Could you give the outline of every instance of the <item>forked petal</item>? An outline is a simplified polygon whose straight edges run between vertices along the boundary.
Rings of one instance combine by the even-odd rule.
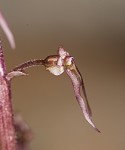
[[[0,25],[6,35],[8,40],[10,44],[13,49],[15,48],[15,41],[12,33],[11,30],[10,30],[8,25],[6,21],[1,12],[0,13]]]
[[[85,103],[80,93],[80,91],[81,83],[79,81],[77,76],[78,76],[77,72],[75,70],[67,69],[66,70],[66,71],[72,82],[75,94],[77,100],[84,115],[86,120],[94,127],[96,131],[100,132],[96,127],[93,122],[92,119],[90,112],[89,114],[89,109]]]
[[[81,83],[82,90],[86,101],[86,105],[88,105],[86,107],[88,108],[88,112],[91,117],[92,115],[92,113],[88,100],[85,88],[82,76],[79,70],[75,64],[75,70],[77,73],[77,78],[78,78],[80,83]]]
[[[82,76],[76,65],[75,66],[74,58],[70,56],[67,56],[65,60],[65,66],[68,66],[69,69],[73,71],[76,76],[79,83],[79,86],[82,87],[82,90],[85,98],[86,106],[88,112],[91,117],[92,115],[92,114],[89,104],[86,92],[83,80]]]

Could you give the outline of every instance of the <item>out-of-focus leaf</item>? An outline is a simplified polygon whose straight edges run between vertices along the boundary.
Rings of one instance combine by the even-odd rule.
[[[12,48],[15,49],[15,42],[14,37],[5,19],[1,12],[0,13],[0,25],[6,35],[9,42]]]

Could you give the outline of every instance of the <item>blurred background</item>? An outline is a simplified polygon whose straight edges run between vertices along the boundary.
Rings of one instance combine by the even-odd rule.
[[[1,0],[0,3],[0,9],[4,15],[15,37],[16,43],[16,50],[11,50],[10,46],[2,30],[0,28],[0,35],[3,41],[4,53],[8,71],[17,65],[30,59],[39,58],[44,58],[51,54],[56,54],[59,45],[62,44],[67,51],[73,56],[75,57],[75,61],[83,77],[89,101],[93,114],[93,119],[97,127],[101,130],[101,134],[97,133],[85,120],[74,96],[72,85],[66,74],[56,77],[46,71],[44,67],[35,67],[27,70],[29,77],[21,77],[15,78],[12,82],[12,93],[14,110],[19,111],[32,130],[33,132],[33,139],[30,145],[30,150],[85,150],[103,150],[107,149],[114,150],[125,150],[125,0],[94,0],[62,0],[20,0],[13,1]]]

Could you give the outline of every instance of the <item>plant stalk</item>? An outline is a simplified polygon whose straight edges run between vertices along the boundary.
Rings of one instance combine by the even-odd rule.
[[[0,150],[16,150],[16,136],[14,127],[13,114],[11,98],[11,95],[10,82],[6,77],[6,68],[4,59],[3,54],[2,45],[0,41]]]

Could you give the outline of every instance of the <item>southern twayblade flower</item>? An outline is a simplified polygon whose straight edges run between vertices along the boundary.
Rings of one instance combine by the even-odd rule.
[[[72,82],[75,95],[77,100],[84,115],[86,120],[94,127],[96,131],[100,132],[96,127],[93,122],[92,119],[92,115],[90,107],[88,101],[84,85],[82,77],[80,72],[75,64],[74,59],[72,56],[70,56],[68,52],[63,49],[64,48],[60,46],[58,50],[57,55],[51,55],[45,58],[44,60],[40,59],[31,60],[24,63],[14,68],[10,74],[15,74],[13,73],[19,71],[19,73],[22,72],[22,75],[26,75],[25,74],[24,70],[29,67],[43,65],[45,66],[46,70],[51,71],[49,72],[57,76],[61,75],[65,70],[67,74],[70,78]],[[80,91],[81,87],[84,95],[84,101],[80,93]]]
[[[67,74],[70,78],[72,82],[76,98],[81,108],[86,120],[96,129],[96,131],[100,132],[96,127],[92,121],[92,115],[90,107],[88,101],[84,85],[83,80],[81,74],[75,64],[74,59],[73,57],[69,55],[69,53],[65,51],[62,47],[59,47],[58,54],[58,56],[56,56],[57,60],[55,61],[54,65],[51,65],[54,67],[49,66],[49,67],[45,65],[46,67],[52,74],[57,75],[57,71],[59,72],[60,70],[60,74],[59,75],[63,73],[65,68]],[[83,93],[85,98],[84,101],[80,93],[80,88],[82,87]]]
[[[72,82],[76,98],[81,108],[86,120],[99,132],[100,132],[96,127],[92,121],[92,116],[91,112],[87,98],[85,88],[84,86],[82,77],[78,69],[75,64],[74,59],[74,58],[70,56],[68,52],[66,51],[61,47],[60,46],[57,55],[51,55],[47,57],[47,58],[43,60],[41,59],[30,60],[14,68],[11,72],[7,73],[3,55],[2,45],[0,40],[0,150],[16,150],[17,148],[23,150],[26,148],[28,138],[23,138],[28,135],[30,135],[29,134],[28,130],[23,130],[23,133],[20,127],[24,127],[23,124],[14,124],[18,126],[15,127],[19,127],[18,130],[16,128],[16,132],[21,133],[24,137],[20,139],[26,141],[23,143],[19,143],[21,142],[16,139],[16,134],[14,128],[13,114],[11,98],[11,94],[10,81],[13,77],[23,75],[28,75],[23,71],[27,68],[34,66],[44,65],[46,69],[56,76],[61,75],[65,70]],[[5,33],[12,48],[15,48],[15,43],[13,35],[6,22],[1,12],[0,13],[0,25],[3,30]],[[83,99],[80,93],[80,92],[81,87],[82,88],[84,96],[84,101]],[[18,141],[18,144],[16,144],[16,140]]]

